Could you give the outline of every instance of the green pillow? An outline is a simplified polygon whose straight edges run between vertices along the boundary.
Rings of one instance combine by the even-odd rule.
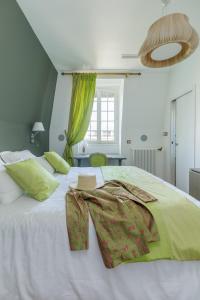
[[[66,174],[68,173],[70,169],[70,165],[59,155],[55,152],[54,151],[50,152],[45,152],[44,155],[47,160],[52,166],[55,170],[55,171],[59,173]]]
[[[19,186],[29,195],[33,198],[39,201],[42,201],[48,198],[55,190],[58,187],[59,183],[57,180],[36,161],[33,159],[27,159],[29,160],[22,161],[12,164],[5,166],[8,173]]]

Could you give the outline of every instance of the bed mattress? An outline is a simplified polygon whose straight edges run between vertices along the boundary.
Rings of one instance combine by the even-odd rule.
[[[65,206],[65,195],[70,183],[75,182],[78,174],[89,172],[96,173],[99,182],[103,181],[101,170],[97,168],[71,168],[69,175],[56,175],[61,185],[50,198],[43,202],[38,202],[26,196],[21,197],[10,205],[0,205],[0,300],[117,300],[195,300],[200,299],[200,261],[191,261],[183,262],[164,260],[159,261],[124,264],[114,269],[105,269],[98,245],[95,231],[91,219],[89,229],[89,251],[70,251],[66,227]],[[198,208],[200,205],[198,201],[187,195],[188,201],[192,201]],[[180,193],[185,194],[167,183],[164,183]]]

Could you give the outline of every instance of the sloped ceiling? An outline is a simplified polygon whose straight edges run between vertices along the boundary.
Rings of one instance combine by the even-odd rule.
[[[138,53],[147,31],[150,25],[158,18],[162,16],[162,8],[160,0],[41,0],[17,0],[17,1],[50,58],[58,70],[83,69],[141,69],[142,67],[138,59],[133,59],[125,60],[121,59],[121,53]],[[199,19],[200,4],[200,0],[172,0],[168,8],[168,12],[181,12],[185,13],[190,17],[190,21],[200,33],[200,17]]]

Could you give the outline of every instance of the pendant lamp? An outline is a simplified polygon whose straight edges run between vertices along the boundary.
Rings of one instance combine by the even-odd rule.
[[[167,67],[175,64],[185,59],[193,53],[198,46],[199,42],[199,37],[197,33],[194,29],[189,22],[189,18],[185,15],[181,13],[175,13],[164,16],[151,25],[146,38],[140,50],[139,54],[142,64],[145,66],[153,68],[158,68]]]

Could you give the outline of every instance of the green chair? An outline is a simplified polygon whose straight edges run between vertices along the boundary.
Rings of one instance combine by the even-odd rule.
[[[91,167],[99,167],[108,165],[108,160],[106,155],[102,153],[94,153],[90,155],[89,158],[89,162]]]

